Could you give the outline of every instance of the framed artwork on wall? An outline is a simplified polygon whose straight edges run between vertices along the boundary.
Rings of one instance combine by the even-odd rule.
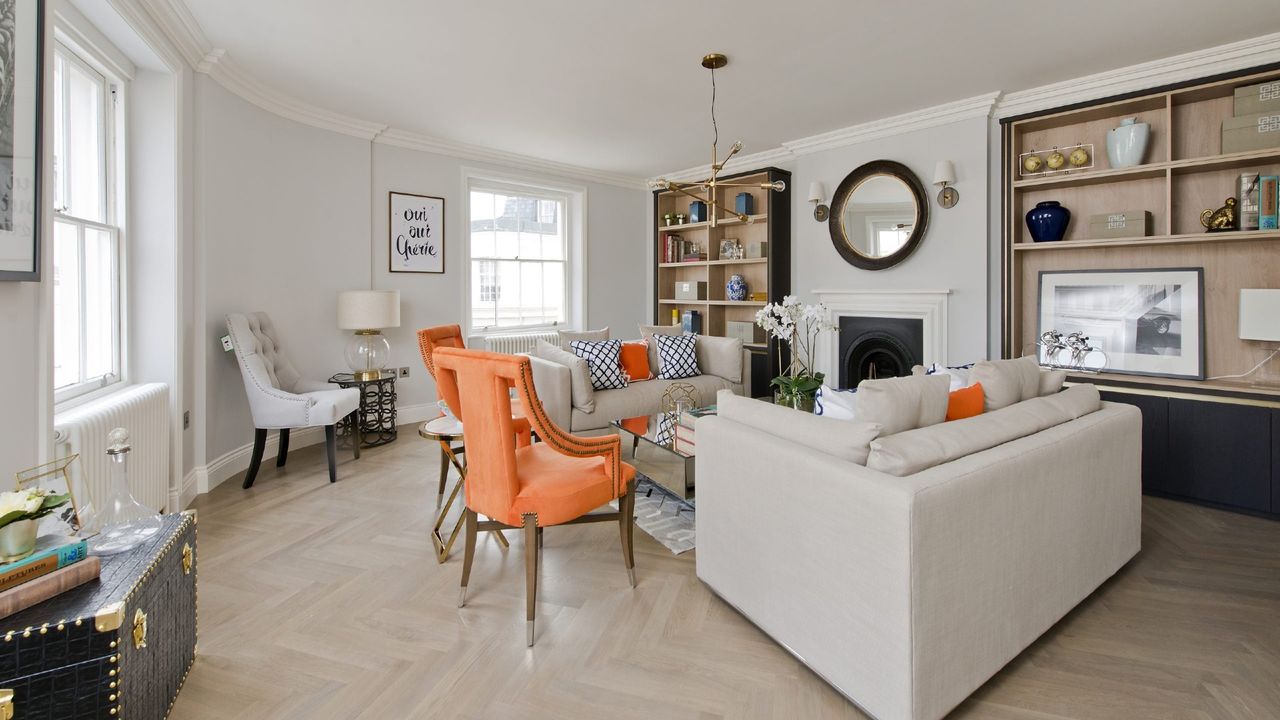
[[[445,273],[444,257],[445,249],[444,199],[440,197],[391,192],[389,196],[389,272]]]
[[[1169,269],[1042,271],[1039,276],[1038,335],[1053,329],[1065,335],[1078,331],[1088,337],[1091,344],[1106,354],[1106,372],[1204,380],[1204,325],[1203,268],[1175,268]]]
[[[44,0],[0,0],[0,281],[40,281],[39,205],[41,140],[41,108],[44,7]]]

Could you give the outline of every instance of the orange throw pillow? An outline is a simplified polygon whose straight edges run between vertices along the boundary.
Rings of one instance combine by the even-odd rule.
[[[653,377],[649,364],[647,344],[644,340],[637,342],[624,342],[621,347],[620,359],[623,371],[627,374],[631,382],[648,380]]]
[[[951,392],[945,420],[950,421],[972,417],[982,414],[984,406],[984,393],[981,383],[975,383],[974,385]]]

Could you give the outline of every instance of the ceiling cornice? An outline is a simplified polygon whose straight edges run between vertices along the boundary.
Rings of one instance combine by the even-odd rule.
[[[994,114],[997,118],[1010,117],[1107,97],[1145,90],[1273,63],[1280,62],[1280,32],[1250,39],[1030,89],[1007,93],[997,104]]]
[[[533,171],[543,172],[634,189],[647,187],[642,178],[538,158],[501,150],[436,138],[424,134],[391,128],[387,125],[345,115],[299,100],[266,85],[238,66],[224,50],[213,46],[183,0],[112,0],[115,4],[145,6],[150,19],[186,62],[197,72],[208,75],[228,91],[266,111],[307,125],[374,142]]]
[[[815,135],[784,142],[777,148],[737,157],[725,165],[727,171],[755,168],[792,160],[800,156],[847,146],[978,117],[989,117],[1000,95],[997,91],[985,94]],[[665,175],[666,179],[684,181],[700,179],[710,174],[710,164]]]

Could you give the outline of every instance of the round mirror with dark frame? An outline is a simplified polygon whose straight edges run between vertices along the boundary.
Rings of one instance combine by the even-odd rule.
[[[876,160],[862,165],[846,176],[837,189],[830,206],[829,230],[835,248],[846,261],[857,267],[869,270],[889,269],[909,257],[919,245],[927,229],[929,217],[929,203],[923,186],[914,173],[902,163],[886,160]]]

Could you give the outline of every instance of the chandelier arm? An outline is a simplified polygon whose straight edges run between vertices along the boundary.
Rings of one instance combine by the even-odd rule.
[[[678,187],[673,184],[670,189],[695,199],[696,200],[708,203],[709,205],[716,206],[716,203],[712,200],[708,198],[704,198],[694,193],[687,190],[682,187]],[[689,186],[696,186],[692,184]]]

